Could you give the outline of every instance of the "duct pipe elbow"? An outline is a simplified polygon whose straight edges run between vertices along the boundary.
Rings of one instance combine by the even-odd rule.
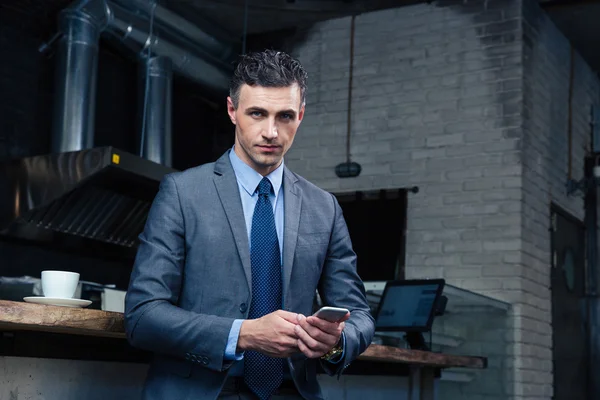
[[[61,18],[65,18],[63,16],[77,17],[85,20],[89,23],[92,24],[100,31],[104,30],[108,24],[111,12],[109,5],[105,0],[80,0],[73,3],[61,12]]]

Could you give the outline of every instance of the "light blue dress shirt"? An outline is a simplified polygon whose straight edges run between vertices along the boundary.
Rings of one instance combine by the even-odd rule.
[[[253,213],[258,199],[258,195],[255,191],[263,176],[257,172],[239,158],[235,152],[233,147],[229,153],[229,157],[235,174],[239,189],[248,237],[248,241],[251,250],[251,230]],[[284,193],[282,185],[283,179],[284,164],[282,160],[281,165],[276,169],[266,176],[273,186],[273,193],[270,194],[269,198],[273,206],[276,228],[280,249],[281,260],[283,266],[284,199]],[[224,356],[224,360],[243,360],[243,353],[236,353],[240,330],[243,319],[235,319],[231,328]],[[338,360],[332,362],[336,363],[343,359],[345,351],[345,336],[342,332],[342,347],[344,351]]]
[[[255,191],[263,176],[241,160],[234,151],[235,147],[230,152],[229,157],[235,173],[241,199],[248,237],[248,242],[251,249],[251,229],[254,210],[258,199],[258,195]],[[276,169],[266,176],[273,186],[273,193],[269,197],[274,209],[275,224],[280,248],[281,260],[283,255],[284,196],[282,187],[284,164],[282,160],[281,165]],[[225,355],[225,360],[240,360],[244,357],[242,353],[236,353],[237,344],[242,321],[242,319],[237,319],[233,323],[228,340]]]

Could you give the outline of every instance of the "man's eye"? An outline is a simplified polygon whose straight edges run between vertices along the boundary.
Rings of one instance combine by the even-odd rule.
[[[285,113],[281,115],[282,118],[286,120],[291,120],[293,119],[293,115],[288,113]]]
[[[250,115],[254,117],[258,117],[262,116],[262,113],[259,111],[252,111]]]

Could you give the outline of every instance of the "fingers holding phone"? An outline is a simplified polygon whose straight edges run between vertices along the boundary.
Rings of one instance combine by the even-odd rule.
[[[297,314],[280,310],[274,312],[257,319],[252,319],[243,321],[240,329],[237,351],[254,350],[269,356],[274,357],[283,358],[288,357],[298,352],[297,335],[295,329],[297,322]]]
[[[350,318],[350,313],[348,309],[344,308],[334,307],[325,306],[318,310],[314,315],[314,317],[331,322],[342,322]]]
[[[324,307],[312,316],[306,317],[302,315],[298,314],[298,324],[295,329],[298,339],[298,348],[309,358],[317,358],[322,356],[331,350],[339,341],[342,332],[345,326],[345,322],[350,316],[350,312],[346,309],[331,307]]]

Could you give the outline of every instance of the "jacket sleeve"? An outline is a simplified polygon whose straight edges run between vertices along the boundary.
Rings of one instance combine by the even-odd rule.
[[[330,240],[327,256],[319,284],[319,292],[324,305],[342,307],[349,309],[351,314],[350,320],[346,321],[344,332],[345,338],[344,359],[336,363],[321,362],[323,369],[330,375],[340,375],[371,343],[374,332],[374,321],[367,301],[363,282],[357,274],[356,265],[356,255],[353,250],[346,223],[343,217],[342,211],[336,199],[331,195],[333,199],[335,212],[332,233]]]
[[[232,363],[224,360],[224,351],[226,347],[229,333],[234,320],[213,315],[200,314],[177,307],[182,286],[186,253],[185,244],[185,225],[175,179],[170,175],[166,175],[161,182],[159,191],[152,204],[144,230],[139,237],[139,245],[125,301],[125,328],[128,340],[132,346],[142,349],[185,359],[215,371],[226,370]]]

